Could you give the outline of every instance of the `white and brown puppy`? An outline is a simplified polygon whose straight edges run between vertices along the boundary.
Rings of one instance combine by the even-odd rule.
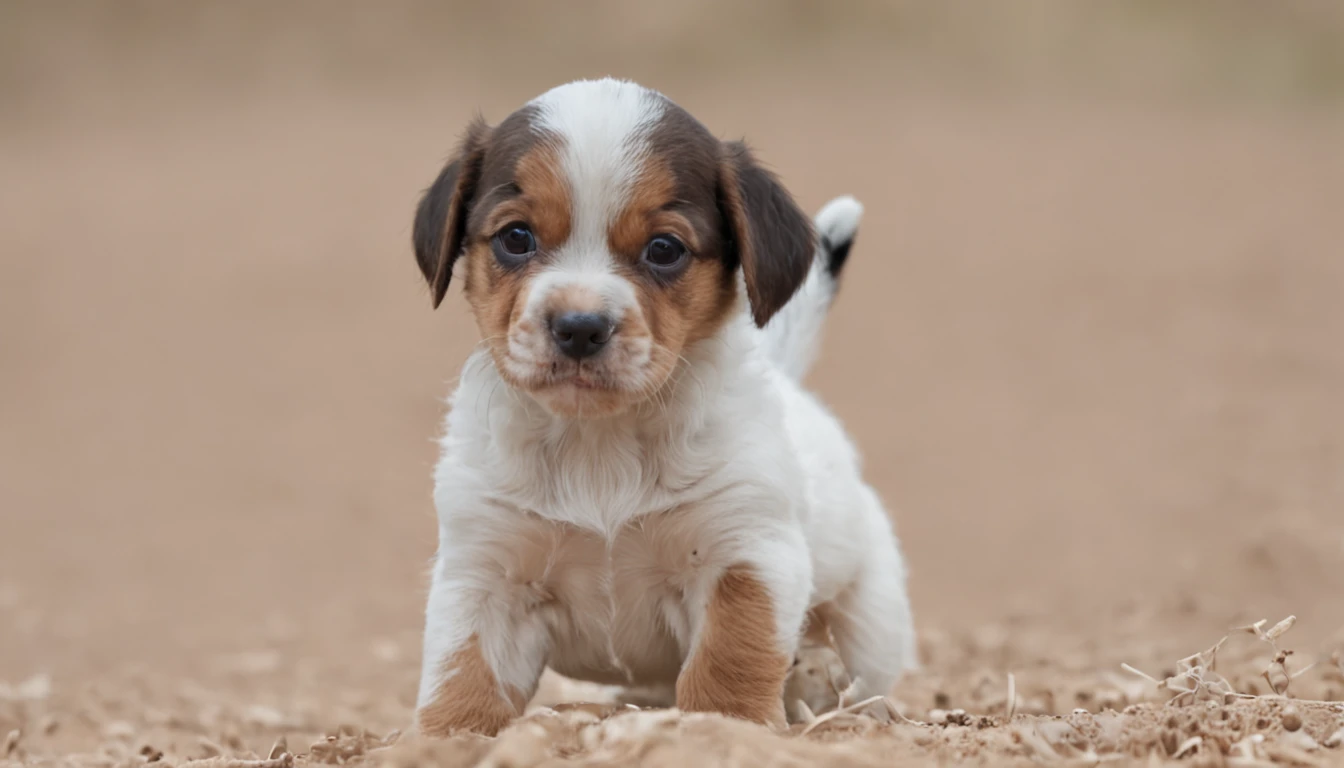
[[[843,197],[819,213],[815,226],[740,142],[724,143],[665,96],[632,83],[610,80],[572,82],[544,94],[492,128],[478,121],[420,203],[413,228],[416,257],[438,306],[456,270],[483,338],[452,398],[434,481],[440,540],[428,603],[417,721],[422,733],[495,732],[524,710],[546,665],[564,675],[610,685],[674,685],[676,706],[772,723],[783,722],[782,687],[805,627],[829,627],[838,653],[867,693],[885,692],[915,660],[903,560],[882,503],[861,477],[859,459],[837,420],[800,386],[862,209]]]

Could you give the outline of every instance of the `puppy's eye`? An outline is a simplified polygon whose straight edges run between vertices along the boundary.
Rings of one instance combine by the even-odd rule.
[[[678,267],[686,257],[687,249],[678,239],[670,235],[658,235],[651,239],[644,249],[643,258],[648,264],[660,269],[668,269]]]
[[[507,265],[515,265],[520,263],[536,251],[536,238],[526,225],[521,223],[512,223],[501,230],[493,239],[492,245],[496,256],[501,262]]]

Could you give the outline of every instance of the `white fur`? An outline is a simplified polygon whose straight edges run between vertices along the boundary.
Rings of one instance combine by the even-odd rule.
[[[808,609],[829,606],[841,656],[866,693],[885,692],[914,661],[914,640],[903,563],[888,517],[874,491],[862,481],[857,453],[836,419],[799,385],[828,303],[805,293],[782,312],[799,336],[787,339],[774,323],[765,333],[754,326],[742,306],[713,338],[683,349],[680,366],[657,397],[613,417],[564,419],[504,382],[486,351],[470,357],[451,400],[434,481],[440,540],[427,610],[419,706],[430,703],[448,675],[446,661],[474,635],[499,683],[530,695],[545,664],[563,674],[610,684],[667,684],[695,651],[710,596],[727,568],[747,565],[766,587],[772,599],[779,651],[793,654]],[[562,87],[541,97],[545,126],[566,138],[565,168],[576,203],[571,251],[549,280],[580,273],[604,286],[606,246],[602,234],[639,150],[639,132],[657,111],[638,86],[603,81]],[[860,209],[855,203],[818,217],[818,226],[856,226]]]
[[[814,222],[818,235],[832,243],[848,242],[854,239],[864,211],[862,204],[852,196],[842,195],[830,201],[816,214]]]

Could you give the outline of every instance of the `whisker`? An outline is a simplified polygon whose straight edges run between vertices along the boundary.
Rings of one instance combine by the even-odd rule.
[[[693,369],[693,364],[684,355],[678,354],[680,361],[685,364],[684,370],[685,374],[690,376],[700,388],[700,395],[702,399],[708,396],[708,388],[700,377],[696,375]]]
[[[493,386],[491,387],[489,396],[487,398],[486,420],[487,422],[487,431],[492,431],[492,423],[491,421],[493,412],[492,405],[493,398],[500,385],[503,383],[502,379],[496,379]]]

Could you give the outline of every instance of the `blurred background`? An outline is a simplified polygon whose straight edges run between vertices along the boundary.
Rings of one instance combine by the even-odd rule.
[[[247,650],[276,637],[330,667],[403,659],[395,696],[411,697],[427,565],[436,544],[430,478],[444,398],[477,334],[457,291],[434,313],[408,247],[412,207],[477,111],[493,122],[550,87],[578,77],[625,76],[665,92],[725,138],[747,137],[809,211],[842,192],[859,196],[868,211],[812,383],[852,430],[903,537],[921,626],[951,630],[1025,619],[1058,628],[1064,644],[1086,646],[1137,614],[1166,617],[1151,632],[1209,633],[1236,621],[1299,614],[1301,636],[1323,642],[1344,627],[1344,10],[1340,2],[923,3],[780,0],[644,2],[4,2],[0,4],[0,680],[44,670],[60,676],[132,662],[189,669],[207,654]]]

